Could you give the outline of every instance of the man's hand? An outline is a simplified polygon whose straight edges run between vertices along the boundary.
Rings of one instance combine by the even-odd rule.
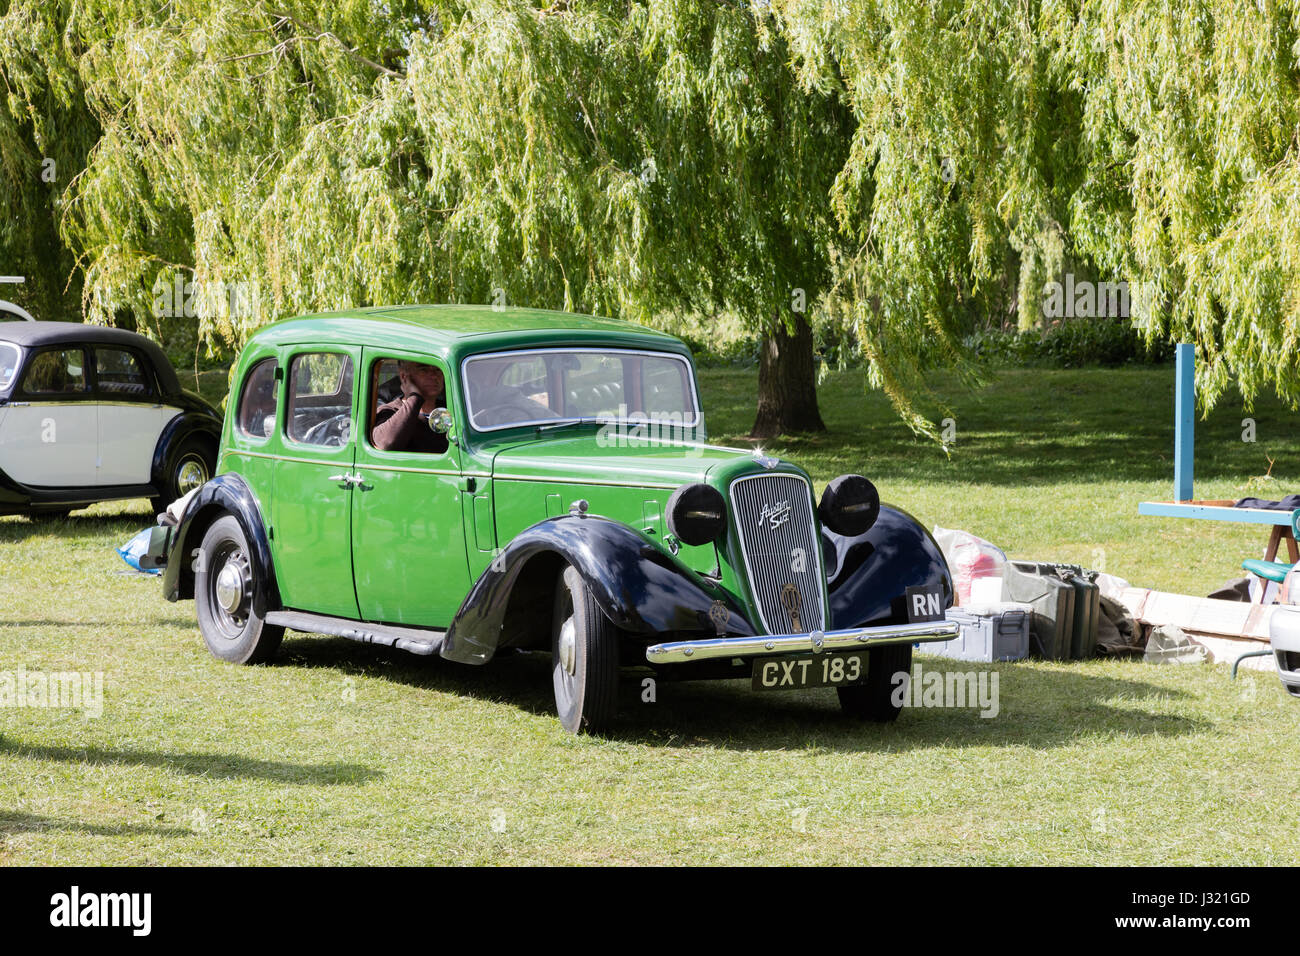
[[[407,370],[403,369],[399,371],[399,377],[403,399],[408,399],[413,396],[419,399],[418,405],[422,405],[424,401],[424,396]]]

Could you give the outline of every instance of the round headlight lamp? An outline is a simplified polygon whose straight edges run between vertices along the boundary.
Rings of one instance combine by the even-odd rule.
[[[726,528],[726,506],[722,495],[716,488],[704,483],[694,483],[679,487],[669,498],[666,508],[666,520],[668,528],[676,538],[686,545],[697,546],[716,541],[722,537]]]
[[[879,516],[880,506],[879,494],[873,483],[863,476],[850,474],[838,477],[828,484],[818,505],[818,514],[822,525],[840,536],[853,537],[863,534],[873,526]]]

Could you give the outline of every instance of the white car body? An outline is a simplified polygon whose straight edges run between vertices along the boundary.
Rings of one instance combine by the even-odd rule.
[[[0,323],[0,513],[59,513],[100,500],[147,497],[159,508],[212,475],[221,424],[221,414],[197,396],[183,391],[170,364],[156,344],[132,332],[70,323]]]

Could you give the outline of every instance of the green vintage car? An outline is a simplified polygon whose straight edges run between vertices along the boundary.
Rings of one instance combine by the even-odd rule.
[[[745,678],[758,691],[834,686],[846,712],[878,721],[897,717],[894,674],[908,670],[914,642],[952,639],[958,626],[944,618],[954,594],[948,568],[930,535],[904,512],[881,504],[871,481],[856,474],[834,479],[816,503],[808,475],[797,466],[753,451],[709,445],[691,354],[681,340],[631,323],[555,312],[463,306],[413,306],[355,310],[284,320],[256,332],[238,358],[224,421],[217,473],[155,529],[148,561],[162,567],[167,599],[194,599],[205,644],[220,659],[248,664],[270,659],[286,630],[335,635],[478,665],[508,649],[550,652],[556,708],[567,731],[603,732],[615,718],[621,673],[637,667],[656,679]]]

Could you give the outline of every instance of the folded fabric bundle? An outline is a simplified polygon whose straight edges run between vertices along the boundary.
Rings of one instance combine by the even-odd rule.
[[[1234,507],[1292,511],[1300,508],[1300,494],[1293,494],[1276,501],[1247,497],[1235,502]]]

